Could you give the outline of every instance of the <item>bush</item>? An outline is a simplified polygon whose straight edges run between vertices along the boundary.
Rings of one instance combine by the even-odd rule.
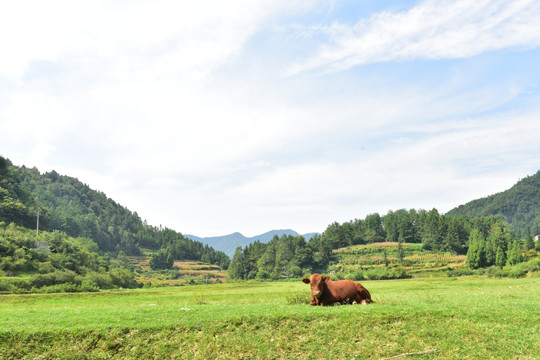
[[[346,274],[345,277],[346,279],[356,281],[365,280],[364,274],[362,270],[358,269],[354,271]]]
[[[530,273],[533,272],[540,272],[540,257],[537,257],[525,263],[522,263],[518,265],[517,266],[524,269],[525,271]]]
[[[540,271],[540,258],[536,258],[524,263],[520,263],[516,265],[509,267],[508,266],[502,269],[489,273],[489,277],[495,277],[499,278],[506,277],[518,278],[526,276],[527,273],[537,272]]]
[[[24,279],[7,278],[3,278],[1,279],[0,280],[0,293],[17,293],[26,292],[30,287],[28,280]]]
[[[449,277],[458,277],[462,276],[471,275],[475,274],[475,271],[467,267],[462,267],[464,268],[459,268],[455,269],[449,268],[446,270],[446,275]]]
[[[82,281],[82,277],[78,275],[74,272],[70,270],[63,271],[57,270],[51,273],[36,275],[30,279],[30,283],[32,287],[36,288],[40,288],[46,286],[50,286],[62,284],[66,283],[70,283],[76,285],[80,285]]]
[[[137,283],[134,279],[133,274],[128,271],[128,270],[120,268],[113,268],[109,273],[111,280],[112,284],[118,287],[127,288],[132,288],[137,287]]]
[[[85,278],[85,280],[84,278],[80,287],[80,290],[84,292],[96,292],[100,290],[99,286],[96,283],[89,279]]]
[[[85,282],[89,284],[93,284],[100,289],[110,289],[114,288],[111,278],[108,273],[90,272],[89,271],[83,280],[83,284]]]
[[[39,263],[38,268],[38,272],[41,274],[45,274],[54,272],[55,270],[54,266],[49,262],[42,262],[44,263]]]
[[[366,272],[366,278],[370,280],[374,280],[397,279],[403,279],[413,277],[407,273],[404,268],[397,268],[393,270],[377,269],[371,269]]]
[[[523,277],[527,274],[526,273],[523,269],[513,268],[504,268],[506,269],[501,269],[488,276],[492,277],[501,278],[505,277],[518,278]]]

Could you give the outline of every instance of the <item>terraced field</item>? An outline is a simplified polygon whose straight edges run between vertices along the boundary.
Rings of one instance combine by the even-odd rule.
[[[130,262],[143,270],[140,274],[136,276],[136,280],[144,284],[159,284],[178,285],[198,283],[209,283],[224,282],[226,278],[227,273],[215,265],[191,261],[175,261],[171,270],[163,271],[152,271],[149,265],[149,256],[128,256]]]
[[[364,245],[359,245],[342,248],[334,251],[338,262],[331,268],[336,272],[348,273],[360,270],[367,271],[374,269],[386,269],[400,268],[411,274],[425,273],[426,274],[444,271],[450,269],[454,270],[468,266],[466,265],[466,255],[460,255],[423,250],[421,244],[411,243],[402,243],[399,251],[399,244],[394,242],[384,242]]]

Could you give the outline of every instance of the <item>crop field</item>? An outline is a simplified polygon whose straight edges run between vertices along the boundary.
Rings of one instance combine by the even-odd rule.
[[[426,250],[422,249],[422,244],[416,243],[402,243],[403,259],[399,260],[398,247],[398,243],[394,242],[385,242],[383,243],[375,243],[363,245],[356,245],[343,248],[333,251],[338,261],[333,269],[338,273],[352,273],[359,270],[368,271],[372,269],[394,268],[399,267],[411,274],[416,274],[420,273],[441,275],[439,274],[449,269],[460,269],[468,266],[466,262],[466,255],[459,255]]]
[[[167,274],[161,274],[158,272],[152,272],[149,265],[149,256],[127,256],[128,260],[134,265],[140,267],[143,271],[143,275],[138,275],[134,278],[139,282],[144,284],[149,283],[155,284],[182,285],[188,283],[188,278],[195,279],[202,283],[206,281],[214,283],[219,280],[221,282],[225,280],[226,276],[226,271],[221,270],[218,265],[207,264],[191,261],[175,261],[173,265],[172,270],[167,272]],[[172,274],[174,278],[170,278]]]
[[[540,278],[506,279],[490,279],[479,277],[441,278],[431,278],[361,282],[370,290],[376,303],[371,305],[345,305],[329,307],[309,307],[309,287],[301,282],[237,283],[106,291],[96,293],[0,295],[0,359],[325,359],[378,359],[411,353],[424,353],[409,358],[420,359],[539,359],[540,352]]]

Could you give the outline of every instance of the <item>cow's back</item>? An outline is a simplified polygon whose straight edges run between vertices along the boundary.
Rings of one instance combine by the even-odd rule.
[[[351,280],[339,280],[335,281],[326,281],[327,288],[332,296],[336,302],[341,302],[349,299],[349,301],[356,301],[358,295],[358,291],[356,285],[356,283]]]
[[[360,301],[357,300],[357,302],[361,302],[365,301],[367,303],[371,303],[374,301],[371,299],[371,295],[369,291],[359,283],[355,283]]]

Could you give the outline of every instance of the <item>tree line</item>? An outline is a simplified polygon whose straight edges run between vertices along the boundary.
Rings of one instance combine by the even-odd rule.
[[[306,272],[313,270],[323,269],[327,266],[331,256],[331,249],[327,248],[321,247],[320,236],[316,235],[306,242],[303,236],[283,235],[279,238],[276,234],[272,240],[267,243],[262,243],[257,241],[244,247],[238,247],[233,256],[228,272],[230,279],[244,279],[275,280],[283,278],[299,277]]]
[[[306,242],[302,236],[290,236],[275,237],[267,244],[256,242],[243,248],[238,247],[233,256],[229,270],[229,277],[233,279],[276,279],[294,277],[313,272],[325,272],[330,264],[335,261],[332,250],[349,246],[384,242],[411,243],[421,243],[423,249],[444,253],[459,254],[467,254],[471,269],[496,265],[500,266],[516,264],[524,259],[518,255],[525,249],[533,249],[536,245],[530,234],[525,241],[516,234],[500,215],[470,218],[466,216],[442,215],[435,209],[429,210],[401,209],[396,211],[390,211],[382,216],[377,213],[369,214],[363,219],[356,219],[340,224],[336,222],[329,225],[321,236],[316,236]]]

